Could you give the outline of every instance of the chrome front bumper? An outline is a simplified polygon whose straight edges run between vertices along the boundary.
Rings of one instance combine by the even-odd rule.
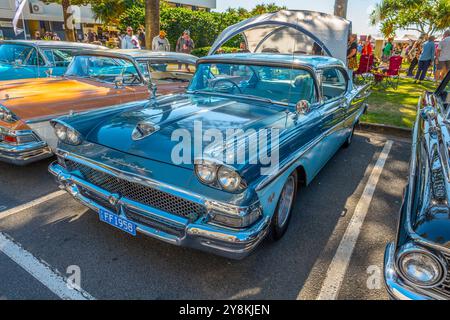
[[[198,249],[232,259],[242,259],[249,255],[268,234],[270,223],[270,218],[266,217],[261,218],[256,224],[249,228],[241,230],[235,230],[210,224],[202,219],[192,222],[185,218],[173,215],[125,198],[120,198],[117,204],[118,209],[115,213],[122,217],[132,221],[137,224],[137,231],[143,234],[171,244]],[[56,177],[58,184],[76,199],[97,213],[101,210],[112,211],[106,207],[100,204],[100,202],[106,203],[112,198],[117,196],[71,174],[56,161],[49,166],[49,172]],[[154,222],[158,227],[152,227],[147,223],[142,223],[130,217],[127,213],[131,211],[135,215],[145,220]],[[85,190],[96,197],[99,201],[95,201],[83,194]]]
[[[51,157],[53,153],[46,143],[43,141],[39,141],[18,145],[13,145],[2,143],[0,141],[0,161],[11,164],[20,166],[24,166],[29,164],[35,162]]]
[[[412,286],[406,283],[402,279],[397,272],[395,265],[395,257],[396,247],[394,243],[389,243],[386,249],[384,261],[384,277],[387,290],[391,298],[397,300],[441,300],[445,299],[445,298],[424,290]]]

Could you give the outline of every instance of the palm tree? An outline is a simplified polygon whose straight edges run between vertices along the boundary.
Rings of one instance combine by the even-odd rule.
[[[145,0],[145,21],[146,41],[146,45],[147,49],[151,49],[152,40],[159,34],[160,28],[160,0]]]
[[[345,18],[347,17],[347,14],[348,0],[335,0],[335,6],[334,13],[337,17],[338,16]]]

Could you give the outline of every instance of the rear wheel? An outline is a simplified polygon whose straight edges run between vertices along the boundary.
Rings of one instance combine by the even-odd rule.
[[[295,170],[289,177],[286,182],[281,193],[274,216],[272,222],[271,232],[273,240],[277,241],[281,239],[285,234],[288,228],[292,213],[297,192],[298,176]]]

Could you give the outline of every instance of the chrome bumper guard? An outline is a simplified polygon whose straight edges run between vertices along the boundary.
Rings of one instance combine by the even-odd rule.
[[[395,264],[395,256],[396,248],[394,243],[390,243],[387,247],[385,252],[384,265],[384,277],[387,290],[391,298],[397,300],[443,300],[446,298],[438,296],[438,295],[419,288],[414,287],[406,283],[402,279],[399,275],[396,269]]]
[[[15,165],[22,166],[51,157],[53,153],[45,141],[37,141],[18,145],[12,145],[0,142],[0,161],[3,162]]]
[[[243,259],[251,253],[265,237],[269,229],[270,223],[270,217],[264,217],[251,227],[241,230],[234,230],[209,224],[203,219],[192,222],[186,218],[167,213],[162,211],[122,197],[115,201],[109,201],[113,199],[117,199],[117,195],[113,194],[71,174],[57,162],[53,162],[49,167],[49,172],[54,175],[61,188],[66,190],[76,199],[97,213],[101,210],[112,211],[120,216],[136,223],[138,232],[171,244],[198,249],[232,259]]]

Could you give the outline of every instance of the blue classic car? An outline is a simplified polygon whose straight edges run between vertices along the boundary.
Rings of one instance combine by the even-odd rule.
[[[198,60],[196,72],[186,93],[159,97],[118,109],[60,118],[52,122],[59,140],[58,159],[49,169],[61,186],[82,203],[98,213],[101,220],[133,235],[139,232],[172,244],[192,247],[235,259],[245,258],[269,233],[276,240],[281,238],[287,230],[294,202],[300,186],[308,185],[333,155],[342,147],[351,144],[355,126],[365,110],[365,100],[368,96],[367,87],[355,87],[348,75],[345,64],[341,60],[328,56],[311,56],[292,53],[283,54],[253,53],[241,53],[226,55],[212,55]],[[276,15],[271,14],[264,22],[273,22],[277,29],[282,22],[292,29],[305,32],[308,27],[301,25],[297,16],[311,13],[282,11]],[[348,34],[350,24],[346,20],[321,14],[321,18],[330,20]],[[329,43],[330,48],[338,48],[334,34],[331,38],[314,38],[313,42]],[[247,29],[256,28],[250,19]],[[222,37],[217,41],[225,43],[227,37]],[[324,48],[324,52],[333,52],[328,48]],[[291,20],[284,20],[288,13]]]
[[[0,81],[33,78],[47,77],[50,73],[55,76],[62,76],[65,72],[72,59],[74,53],[83,50],[106,49],[108,48],[89,44],[55,41],[28,41],[22,40],[6,41],[0,41]]]
[[[450,72],[445,79],[435,93],[427,92],[420,98],[418,113],[413,135],[413,143],[409,182],[406,188],[402,207],[398,233],[396,242],[387,246],[385,257],[385,278],[387,289],[393,299],[429,300],[433,299],[446,300],[450,299],[450,185],[450,158],[449,154],[450,140]]]

